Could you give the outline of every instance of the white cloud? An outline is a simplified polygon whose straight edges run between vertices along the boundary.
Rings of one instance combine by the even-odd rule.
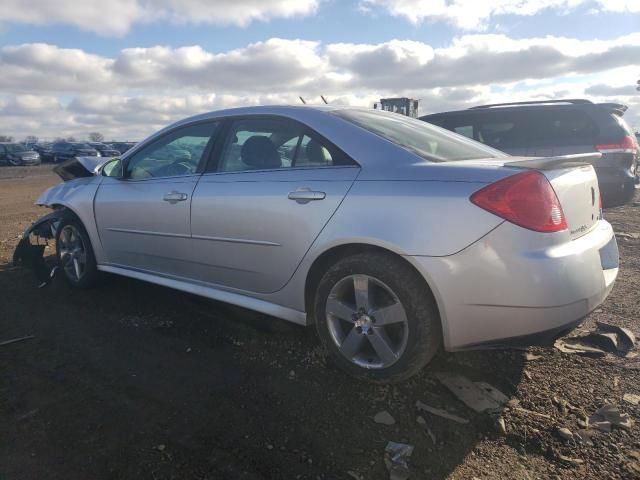
[[[80,138],[90,131],[99,130],[109,137],[140,138],[175,120],[189,115],[231,106],[283,103],[299,103],[298,95],[319,103],[321,93],[337,104],[369,105],[385,96],[408,96],[422,99],[422,111],[426,113],[501,101],[588,96],[600,101],[619,101],[633,106],[626,116],[633,123],[640,123],[640,107],[634,87],[640,70],[640,33],[605,41],[584,41],[555,37],[515,39],[502,35],[475,34],[455,38],[448,46],[436,48],[423,42],[396,40],[375,44],[329,44],[300,40],[271,39],[222,53],[210,52],[199,46],[134,48],[124,49],[112,58],[92,54],[79,49],[67,49],[45,44],[30,44],[0,47],[0,134],[51,136],[71,134]]]
[[[134,24],[158,21],[167,21],[175,23],[206,24],[215,24],[245,26],[255,21],[266,21],[276,18],[286,18],[312,14],[317,8],[320,0],[123,0],[1,0],[0,5],[0,23],[22,23],[38,25],[57,23],[72,25],[83,30],[97,33],[104,36],[121,36],[127,33]]]
[[[501,15],[532,16],[549,9],[560,14],[569,13],[579,7],[591,7],[597,11],[616,12],[640,12],[640,1],[636,0],[360,0],[361,9],[368,12],[375,12],[381,9],[391,15],[405,18],[413,24],[419,24],[425,21],[430,22],[446,22],[464,30],[485,30],[493,18]]]

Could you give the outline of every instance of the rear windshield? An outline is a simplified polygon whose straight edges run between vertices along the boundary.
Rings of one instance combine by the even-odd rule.
[[[443,129],[426,123],[422,121],[394,113],[360,109],[345,109],[331,112],[331,113],[392,142],[427,160],[436,162],[455,161],[484,158],[500,158],[508,156],[504,153]]]

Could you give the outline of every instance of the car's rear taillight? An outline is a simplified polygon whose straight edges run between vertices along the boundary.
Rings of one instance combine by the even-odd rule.
[[[635,138],[630,135],[626,135],[620,143],[602,144],[598,144],[594,146],[596,150],[602,153],[636,153],[638,146]]]
[[[568,229],[563,210],[556,194],[548,180],[541,172],[532,170],[517,174],[498,181],[483,188],[472,195],[470,201],[480,207],[519,226],[538,232],[558,232]]]

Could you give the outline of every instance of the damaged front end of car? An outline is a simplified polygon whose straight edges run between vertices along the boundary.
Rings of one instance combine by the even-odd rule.
[[[77,216],[67,205],[90,205],[95,191],[95,176],[100,174],[100,168],[111,159],[104,157],[78,157],[67,161],[52,169],[64,182],[48,189],[35,203],[54,210],[37,220],[24,232],[13,254],[13,264],[27,268],[33,271],[39,283],[39,287],[43,287],[50,283],[54,276],[58,266],[47,261],[44,256],[45,250],[51,239],[55,241],[59,227],[63,221]],[[90,188],[93,183],[94,187]]]
[[[22,266],[32,271],[35,275],[39,283],[39,288],[43,287],[50,283],[55,274],[57,267],[48,265],[44,257],[44,252],[49,240],[55,239],[60,222],[65,218],[65,209],[60,209],[50,213],[34,222],[23,234],[13,254],[13,264],[17,266]]]

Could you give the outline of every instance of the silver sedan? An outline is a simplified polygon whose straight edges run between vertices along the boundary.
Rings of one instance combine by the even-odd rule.
[[[611,226],[603,219],[597,180],[592,166],[599,154],[532,159],[511,157],[481,144],[417,120],[390,113],[364,109],[329,107],[252,107],[214,112],[186,119],[161,130],[117,159],[81,158],[56,167],[65,182],[48,190],[36,202],[55,210],[30,228],[16,251],[16,260],[30,258],[29,234],[55,238],[60,271],[72,287],[92,286],[101,272],[119,274],[241,306],[304,325],[315,324],[322,343],[335,363],[356,377],[382,382],[400,381],[420,371],[442,347],[448,351],[540,342],[569,330],[607,298],[618,272],[618,250]]]

